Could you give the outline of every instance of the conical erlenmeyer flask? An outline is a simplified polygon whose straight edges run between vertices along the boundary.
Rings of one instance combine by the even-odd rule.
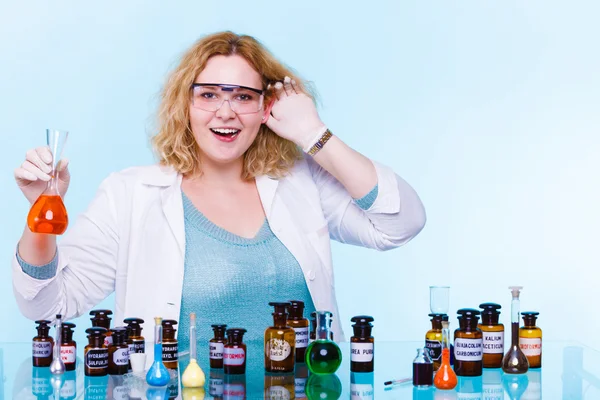
[[[32,232],[59,235],[65,232],[68,224],[68,215],[62,199],[58,190],[58,176],[57,165],[60,157],[69,132],[56,130],[46,129],[47,144],[52,154],[52,170],[50,173],[51,178],[48,182],[46,189],[38,198],[31,208],[28,215],[27,220],[28,227]]]

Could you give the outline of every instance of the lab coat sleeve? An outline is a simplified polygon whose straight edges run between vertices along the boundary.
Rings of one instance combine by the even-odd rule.
[[[319,192],[320,200],[331,238],[340,242],[381,250],[386,250],[398,247],[406,243],[418,234],[425,225],[426,217],[424,207],[415,190],[392,170],[388,167],[372,161],[376,170],[378,190],[377,197],[371,206],[366,210],[361,209],[340,182],[312,159],[307,157],[309,167]]]
[[[93,307],[114,291],[118,249],[117,207],[116,207],[109,177],[102,184],[86,212],[79,216],[58,243],[58,266],[56,274],[51,279],[36,279],[23,272],[15,254],[12,261],[13,289],[18,307],[24,316],[32,320],[41,319],[53,320],[56,314],[61,314],[67,320],[79,316]]]

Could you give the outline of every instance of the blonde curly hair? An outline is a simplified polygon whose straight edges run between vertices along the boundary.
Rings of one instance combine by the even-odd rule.
[[[261,76],[264,89],[270,83],[283,80],[286,75],[298,82],[302,91],[314,99],[311,90],[307,89],[308,84],[280,62],[256,39],[247,35],[238,35],[228,30],[206,36],[197,41],[190,49],[185,52],[178,66],[171,72],[161,93],[161,100],[158,112],[158,133],[152,137],[152,144],[161,164],[170,166],[183,175],[197,176],[202,174],[199,149],[191,129],[189,115],[191,86],[198,74],[204,69],[209,58],[216,55],[241,55]],[[244,155],[242,179],[251,179],[260,175],[267,175],[277,178],[284,176],[297,161],[302,158],[302,152],[294,143],[278,136],[263,123],[255,140]],[[266,91],[264,104],[268,104],[272,100],[273,94]]]

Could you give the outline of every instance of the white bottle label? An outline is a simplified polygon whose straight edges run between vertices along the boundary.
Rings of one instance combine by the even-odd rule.
[[[52,342],[32,342],[32,356],[36,358],[43,358],[51,356],[52,352]]]
[[[267,357],[273,361],[282,361],[286,359],[291,353],[292,349],[289,343],[282,339],[273,338],[268,341],[265,349]]]
[[[519,340],[519,345],[521,349],[526,356],[540,356],[542,352],[542,338],[524,338],[520,337]]]
[[[302,398],[306,398],[305,388],[307,380],[306,378],[296,378],[295,381],[295,398],[297,399]]]
[[[60,350],[61,356],[63,363],[75,363],[76,359],[76,347],[74,346],[61,346]]]
[[[483,354],[482,350],[483,344],[483,339],[471,339],[455,338],[454,347],[454,351],[455,359],[461,361],[481,361]]]
[[[129,343],[128,346],[129,355],[130,354],[134,354],[135,352],[135,345],[133,343]]]
[[[504,400],[504,391],[503,387],[499,384],[483,384],[483,389],[482,393],[483,397],[484,400]]]
[[[374,353],[374,343],[357,343],[351,342],[351,362],[369,362],[373,361]]]
[[[220,397],[223,395],[224,387],[224,380],[222,379],[218,379],[210,378],[209,381],[209,394],[214,397]]]
[[[68,379],[70,380],[65,380],[63,385],[60,389],[60,397],[63,398],[74,398],[76,395],[76,383],[74,379]]]
[[[303,327],[299,328],[294,328],[294,329],[296,336],[296,348],[305,348],[308,346],[309,342],[309,328],[307,327]]]
[[[113,400],[128,400],[130,399],[129,395],[129,391],[128,387],[124,386],[115,386],[112,393],[113,397]]]
[[[210,353],[210,359],[214,359],[218,360],[223,359],[223,355],[224,345],[223,343],[212,343],[212,341],[209,345]]]
[[[374,399],[374,390],[373,385],[369,384],[351,384],[350,389],[350,396],[351,400],[370,400]]]
[[[223,355],[223,359],[224,365],[235,366],[243,365],[245,361],[245,353],[244,349],[240,348],[224,348]]]
[[[265,398],[275,400],[273,399],[282,400],[288,400],[293,398],[296,396],[292,396],[287,388],[282,386],[272,386],[267,389],[267,390],[265,394]]]
[[[483,332],[483,354],[504,354],[504,331],[499,332]]]
[[[113,354],[113,363],[116,365],[120,366],[127,365],[129,360],[129,349],[127,348],[118,348]]]

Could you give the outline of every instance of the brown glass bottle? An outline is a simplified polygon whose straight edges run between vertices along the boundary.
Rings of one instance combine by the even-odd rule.
[[[273,318],[273,325],[265,330],[264,337],[264,347],[265,351],[264,355],[265,371],[269,372],[286,373],[294,371],[295,357],[295,347],[296,339],[294,330],[287,325],[287,313],[285,310],[289,303],[285,302],[270,302],[269,305],[274,307]]]
[[[123,321],[130,329],[128,342],[134,346],[130,348],[130,352],[137,353],[145,353],[145,339],[142,335],[142,325],[144,322],[144,320],[139,318],[127,318]]]
[[[87,337],[89,342],[84,349],[84,371],[86,376],[103,376],[107,375],[108,361],[108,349],[104,345],[105,336],[107,332],[105,328],[99,327],[93,327],[88,329],[84,332],[88,333]]]
[[[92,327],[101,327],[106,329],[106,335],[104,339],[104,344],[107,348],[112,342],[112,333],[110,330],[110,324],[111,320],[110,315],[113,314],[111,310],[93,310],[88,314],[92,316],[91,320],[92,324]]]
[[[38,320],[34,322],[39,325],[36,327],[38,334],[32,340],[32,362],[34,367],[49,367],[53,359],[53,355],[54,339],[49,334],[50,325],[51,321],[45,320]]]
[[[223,356],[224,346],[226,342],[225,333],[227,325],[225,324],[211,324],[214,334],[213,338],[209,340],[209,358],[210,368],[223,368]]]
[[[428,349],[429,355],[433,363],[433,367],[434,371],[438,370],[441,364],[442,348],[442,322],[444,318],[448,319],[446,314],[433,313],[428,315],[431,319],[431,329],[426,333],[425,342],[425,347]]]
[[[521,313],[525,325],[519,329],[519,346],[529,361],[529,368],[541,368],[542,364],[542,330],[536,326],[536,322],[539,312],[526,311]]]
[[[483,368],[501,368],[504,354],[504,325],[499,322],[501,305],[494,303],[484,303],[479,305],[481,309],[481,322],[478,326],[482,332],[483,338]]]
[[[243,342],[243,336],[247,329],[239,328],[231,328],[226,330],[227,336],[227,342],[224,347],[223,358],[223,366],[225,374],[245,374],[246,366],[246,346]]]
[[[113,328],[112,333],[113,343],[108,346],[108,374],[113,375],[122,375],[128,372],[129,354],[129,347],[125,340],[126,328]]]
[[[482,376],[482,358],[483,336],[481,330],[477,327],[480,313],[477,309],[459,309],[458,313],[459,328],[454,331],[454,353],[455,357],[454,364],[454,370],[457,376]]]
[[[351,361],[350,370],[353,372],[374,372],[374,339],[371,334],[373,325],[371,324],[374,320],[374,318],[370,316],[362,316],[356,316],[351,319],[353,330],[353,334],[350,345],[351,353]]]
[[[163,334],[163,352],[162,359],[164,364],[166,368],[171,369],[178,369],[178,342],[176,338],[176,330],[174,326],[177,325],[177,321],[173,320],[162,320]]]
[[[295,346],[296,358],[296,363],[303,363],[305,355],[306,349],[309,343],[309,322],[303,315],[305,304],[301,301],[292,300],[287,308],[288,312],[287,325],[294,330],[296,337],[296,342]]]
[[[73,329],[77,326],[73,323],[67,322],[63,322],[62,325],[61,346],[60,348],[61,358],[65,366],[65,371],[74,371],[76,368],[76,343],[73,339]]]

